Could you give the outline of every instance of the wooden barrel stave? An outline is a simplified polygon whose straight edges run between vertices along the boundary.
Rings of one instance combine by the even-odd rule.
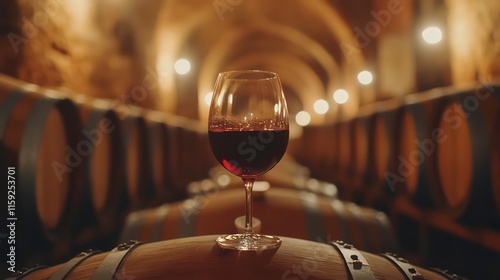
[[[262,221],[262,232],[268,234],[283,235],[312,240],[329,240],[344,239],[353,243],[360,248],[367,249],[382,249],[391,250],[395,248],[394,240],[387,240],[386,236],[392,236],[392,230],[388,219],[375,219],[380,213],[336,200],[332,200],[310,193],[284,189],[271,189],[262,196],[254,199],[254,216]],[[132,239],[138,239],[148,241],[158,241],[151,236],[160,232],[161,240],[198,235],[235,232],[234,219],[244,214],[244,191],[235,189],[221,192],[216,192],[178,203],[164,205],[159,208],[130,214],[122,233],[121,240]],[[293,227],[287,217],[294,217]],[[374,239],[368,236],[368,232],[374,235]]]
[[[278,249],[255,252],[248,252],[225,250],[219,248],[214,242],[216,235],[170,240],[136,246],[122,258],[118,258],[114,262],[121,261],[120,266],[116,265],[117,269],[105,274],[110,278],[125,279],[129,278],[140,279],[193,279],[343,279],[353,279],[347,267],[346,258],[333,245],[285,237],[281,237],[283,242]],[[354,254],[365,260],[373,279],[402,279],[407,276],[386,257],[369,253],[363,251],[353,250]],[[99,267],[111,253],[107,252],[99,254],[92,255],[76,266],[71,272],[68,279],[89,279],[100,278],[95,274]],[[36,270],[26,275],[23,279],[47,279],[61,269],[62,265]],[[426,279],[447,279],[443,275],[421,267],[409,265]],[[101,276],[100,279],[108,279]]]

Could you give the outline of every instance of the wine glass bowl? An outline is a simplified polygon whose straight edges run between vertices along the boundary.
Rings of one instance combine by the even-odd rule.
[[[230,172],[242,178],[244,183],[246,195],[246,224],[244,233],[221,236],[216,240],[220,247],[238,250],[263,250],[279,247],[282,241],[277,237],[252,233],[252,188],[256,177],[265,173],[274,167],[284,155],[288,143],[289,131],[288,113],[281,83],[277,74],[272,72],[256,70],[240,70],[220,73],[216,81],[210,108],[208,125],[210,145],[215,156],[221,165]]]

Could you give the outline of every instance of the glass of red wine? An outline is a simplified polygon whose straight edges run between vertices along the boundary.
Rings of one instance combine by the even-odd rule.
[[[256,251],[276,248],[281,245],[281,239],[275,236],[257,234],[253,232],[252,223],[252,189],[256,177],[265,173],[274,167],[282,158],[288,145],[289,129],[288,111],[280,80],[276,73],[257,70],[240,70],[220,73],[216,81],[210,108],[208,129],[211,148],[219,163],[230,172],[242,178],[246,194],[246,220],[244,233],[220,236],[216,241],[221,248],[248,251]]]

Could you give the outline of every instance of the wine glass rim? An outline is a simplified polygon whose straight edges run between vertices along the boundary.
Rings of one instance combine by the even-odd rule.
[[[237,80],[246,81],[250,80],[254,81],[269,80],[278,78],[278,77],[277,73],[271,71],[261,70],[255,70],[249,69],[251,70],[233,70],[221,72],[220,73],[219,75],[224,77],[224,79],[233,80]],[[233,74],[237,74],[238,73],[259,73],[269,75],[269,77],[257,78],[239,78],[229,77]]]

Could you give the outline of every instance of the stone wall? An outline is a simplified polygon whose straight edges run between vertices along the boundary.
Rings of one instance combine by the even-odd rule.
[[[497,0],[483,0],[479,1],[469,0],[447,0],[448,9],[449,33],[452,76],[452,82],[455,84],[466,83],[476,80],[500,82],[500,2]]]
[[[203,42],[203,38],[210,38],[218,34],[225,35],[221,27],[231,26],[231,18],[238,23],[240,13],[254,11],[247,5],[238,6],[234,13],[228,13],[225,21],[219,20],[213,6],[209,4],[199,6],[194,0],[190,6],[181,1],[166,2],[159,0],[142,1],[56,0],[3,0],[0,4],[0,72],[31,82],[50,87],[64,87],[92,96],[119,99],[126,103],[137,104],[148,108],[167,109],[183,103],[187,108],[172,109],[178,112],[189,111],[197,101],[196,91],[181,88],[170,85],[171,96],[158,84],[159,74],[155,73],[158,68],[159,55],[168,48],[156,42],[163,32],[173,27],[157,25],[169,21],[159,17],[166,14],[173,20],[181,21],[200,9],[207,9],[207,13],[212,16],[211,26],[207,21],[202,24],[213,28],[200,29],[208,33],[192,34],[198,39],[191,42]],[[468,83],[477,80],[500,81],[500,2],[496,0],[444,0],[446,4],[448,29],[443,31],[448,45],[452,84]],[[409,8],[407,15],[393,18],[394,26],[407,32],[400,34],[387,27],[377,38],[379,44],[371,43],[372,50],[366,52],[367,65],[377,63],[380,74],[375,82],[373,90],[379,98],[395,96],[412,91],[418,81],[411,57],[411,31],[411,27],[401,28],[411,15]],[[364,26],[374,20],[370,11],[381,12],[391,1],[375,0],[360,13],[348,5],[333,1],[331,6],[341,12],[351,33],[358,26]],[[398,33],[400,44],[383,44],[386,37],[392,39],[393,33]],[[206,51],[206,45],[193,43],[192,50]],[[421,65],[421,69],[433,69],[433,65]],[[307,23],[296,23],[307,30]],[[166,38],[167,45],[173,43],[172,38]],[[406,63],[401,63],[401,58],[406,58]],[[301,18],[297,13],[293,19]],[[339,45],[331,41],[330,46]],[[398,74],[403,70],[407,75]],[[310,37],[316,33],[309,32]]]
[[[65,0],[4,0],[1,5],[4,16],[0,17],[0,31],[2,35],[0,39],[0,71],[23,80],[49,87],[67,88],[92,96],[115,99],[120,99],[125,103],[138,104],[147,107],[152,107],[155,91],[138,89],[147,73],[145,66],[150,64],[154,66],[154,52],[146,47],[145,41],[151,40],[152,32],[147,31],[153,29],[155,22],[154,14],[146,9],[155,9],[158,1],[149,1],[147,6],[142,7],[140,1],[105,1],[91,0],[87,1]]]

